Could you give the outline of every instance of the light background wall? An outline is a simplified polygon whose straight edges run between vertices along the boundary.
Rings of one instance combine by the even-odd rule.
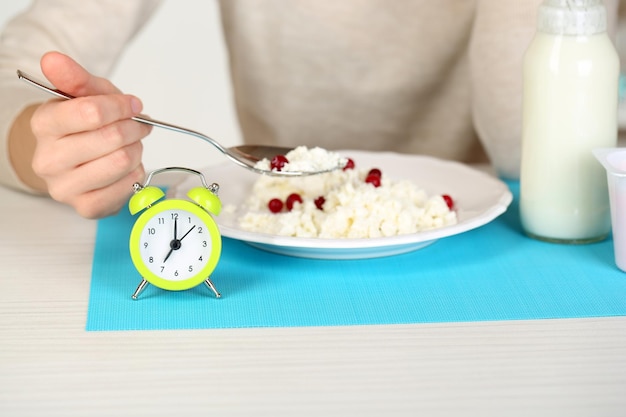
[[[227,58],[222,36],[218,5],[214,0],[165,0],[153,18],[125,52],[111,79],[124,91],[139,96],[144,104],[144,112],[154,118],[202,132],[229,146],[241,143],[241,137],[235,114],[227,65]],[[145,165],[148,170],[167,166],[183,166],[198,169],[226,160],[217,150],[199,139],[155,128],[149,138],[144,141]],[[28,6],[29,0],[0,1],[0,26]]]

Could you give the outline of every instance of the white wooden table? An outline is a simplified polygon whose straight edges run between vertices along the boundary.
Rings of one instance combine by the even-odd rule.
[[[182,331],[85,332],[85,327],[96,222],[79,218],[71,209],[45,199],[0,188],[0,416],[198,416],[202,415],[349,416],[626,416],[626,317],[472,323],[300,328],[268,328]]]

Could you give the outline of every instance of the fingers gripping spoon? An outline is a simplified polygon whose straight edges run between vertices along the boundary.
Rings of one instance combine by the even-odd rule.
[[[266,159],[271,159],[278,155],[285,155],[291,151],[291,148],[260,145],[243,145],[231,147],[225,147],[215,140],[208,136],[196,131],[161,121],[156,120],[146,116],[142,115],[131,118],[138,122],[173,131],[193,136],[206,141],[225,155],[233,162],[256,173],[277,176],[302,176],[319,174],[336,170],[342,168],[346,162],[339,158],[337,164],[330,167],[319,170],[287,170],[281,171],[256,167],[257,162]],[[57,89],[48,86],[20,70],[16,70],[18,78],[37,88],[62,99],[73,99],[75,97]]]

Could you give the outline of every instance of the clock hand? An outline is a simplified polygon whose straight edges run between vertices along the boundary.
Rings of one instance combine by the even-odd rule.
[[[170,242],[170,249],[165,258],[163,261],[163,263],[165,263],[172,253],[174,249],[171,244]]]
[[[181,240],[175,239],[173,239],[170,243],[170,249],[163,262],[164,263],[165,263],[172,253],[174,251],[180,249],[181,245]]]
[[[175,217],[174,220],[174,238],[170,243],[170,249],[165,258],[163,262],[164,263],[165,263],[172,253],[174,249],[176,244],[174,242],[178,241],[177,240],[177,217]],[[180,247],[180,245],[178,242],[178,247]]]
[[[180,239],[173,239],[170,243],[170,249],[163,262],[164,264],[170,256],[174,250],[176,250],[180,249],[182,240],[197,226],[193,225]],[[175,224],[176,226],[176,221]]]
[[[179,242],[183,240],[196,226],[194,224],[181,238],[179,241]]]

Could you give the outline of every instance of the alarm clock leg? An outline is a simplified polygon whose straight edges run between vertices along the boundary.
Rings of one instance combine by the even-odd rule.
[[[133,294],[132,297],[133,300],[137,300],[137,298],[139,295],[147,285],[148,283],[149,282],[144,279],[143,278],[141,282]]]
[[[216,289],[212,282],[211,282],[209,278],[207,278],[204,282],[208,288],[212,290],[217,298],[220,298],[221,296],[221,295]]]

